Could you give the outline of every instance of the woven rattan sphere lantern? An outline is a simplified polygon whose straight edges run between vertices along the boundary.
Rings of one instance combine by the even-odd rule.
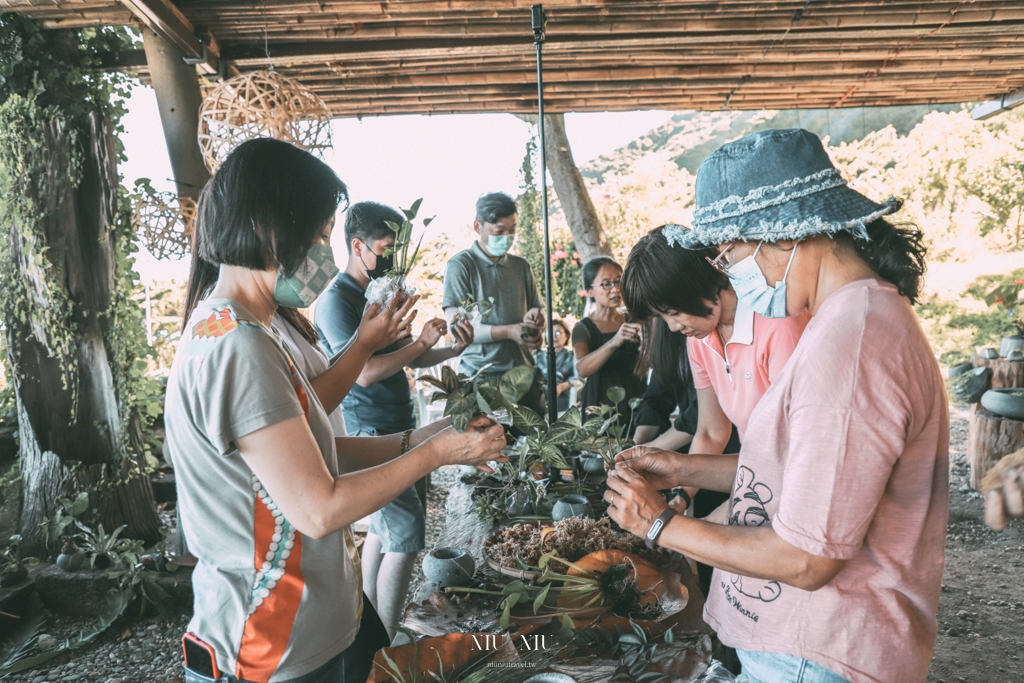
[[[247,140],[259,137],[269,137],[288,142],[318,155],[331,146],[331,114],[325,102],[316,94],[298,82],[272,71],[261,70],[245,73],[220,83],[209,92],[200,109],[199,143],[207,166],[212,173],[235,146]]]
[[[132,203],[132,225],[142,244],[158,259],[182,258],[189,253],[196,212],[196,203],[190,197],[179,197],[169,192],[149,192],[134,196]]]

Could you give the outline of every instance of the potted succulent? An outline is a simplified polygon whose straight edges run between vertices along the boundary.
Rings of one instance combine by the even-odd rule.
[[[382,257],[394,256],[393,266],[386,274],[371,281],[366,289],[366,297],[368,304],[386,305],[395,298],[395,306],[401,306],[407,298],[416,295],[416,290],[408,280],[408,276],[416,262],[422,241],[422,235],[411,257],[409,253],[412,241],[413,220],[415,219],[423,198],[415,201],[409,209],[401,209],[407,219],[400,224],[388,221],[387,225],[395,234],[395,246],[383,252]],[[434,219],[430,217],[422,222],[425,229]]]
[[[990,305],[1002,305],[1007,309],[1007,313],[1011,316],[1016,333],[1002,338],[999,351],[999,356],[1009,358],[1011,354],[1015,357],[1020,354],[1013,353],[1016,349],[1024,353],[1024,282],[1023,271],[1019,270],[1008,276],[1003,277],[992,290],[988,291],[983,297],[985,302]]]

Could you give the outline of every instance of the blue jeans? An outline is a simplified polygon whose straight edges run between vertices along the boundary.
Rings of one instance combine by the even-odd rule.
[[[850,683],[847,679],[820,665],[792,655],[754,651],[745,651],[737,649],[736,653],[742,665],[742,671],[736,683]]]

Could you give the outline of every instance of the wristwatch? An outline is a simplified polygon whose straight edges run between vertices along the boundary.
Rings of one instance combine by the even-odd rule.
[[[652,550],[656,549],[656,540],[670,519],[678,514],[673,508],[667,507],[655,520],[645,536],[645,542],[647,547]]]

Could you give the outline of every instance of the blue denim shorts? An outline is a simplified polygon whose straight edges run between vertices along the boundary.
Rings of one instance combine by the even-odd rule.
[[[382,544],[382,552],[407,553],[418,552],[425,548],[425,518],[424,509],[415,486],[410,486],[389,504],[371,515],[369,532],[380,537]]]
[[[850,683],[847,679],[820,665],[792,655],[754,651],[745,651],[737,649],[736,653],[742,665],[742,672],[737,679],[737,683]]]

